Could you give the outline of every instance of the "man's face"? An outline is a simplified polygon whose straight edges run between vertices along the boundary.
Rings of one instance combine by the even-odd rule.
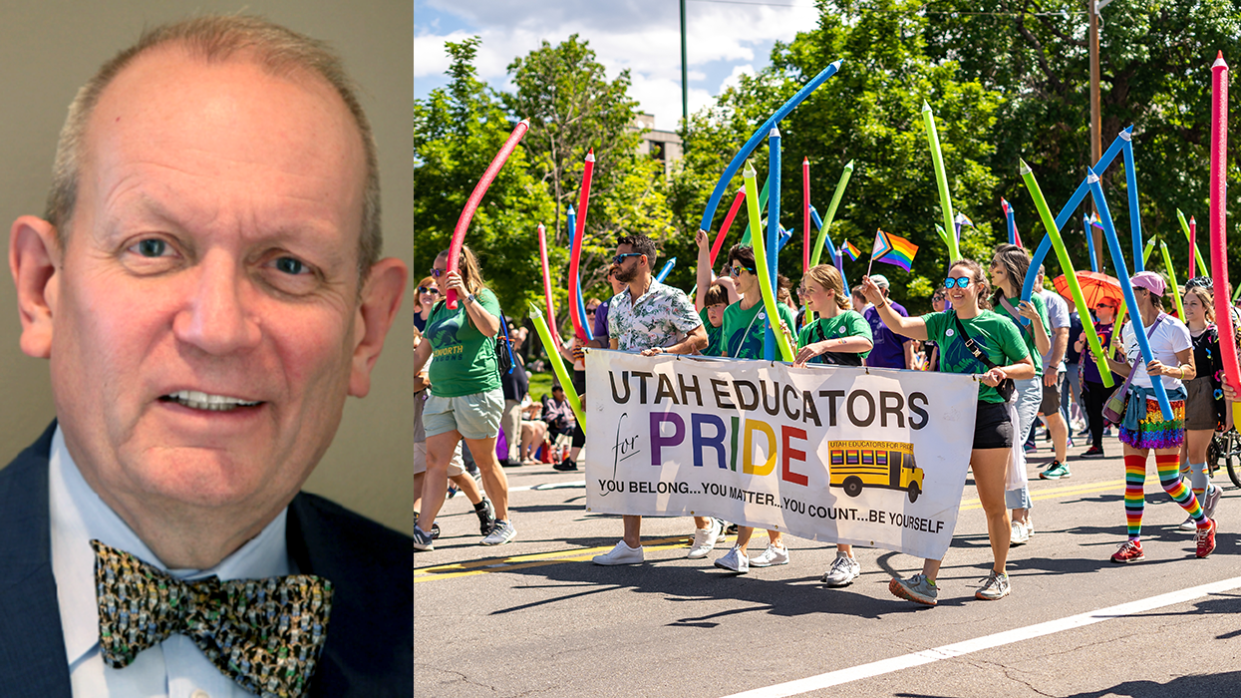
[[[52,313],[51,374],[57,413],[71,451],[88,481],[112,506],[236,506],[264,510],[283,505],[300,486],[333,440],[347,394],[366,393],[351,356],[360,341],[358,252],[365,166],[362,141],[346,108],[329,86],[309,77],[278,79],[241,60],[208,65],[166,46],[138,58],[105,89],[89,124],[75,212],[48,294]]]
[[[642,260],[642,256],[628,256],[619,264],[614,266],[615,271],[614,274],[615,279],[623,284],[627,284],[637,278],[639,267]],[[616,255],[629,255],[633,254],[632,246],[627,244],[622,244],[617,246]]]

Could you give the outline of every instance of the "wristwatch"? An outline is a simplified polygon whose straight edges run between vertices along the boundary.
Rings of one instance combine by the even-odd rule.
[[[476,298],[475,294],[470,293],[472,294],[467,295],[465,299],[466,303],[471,303],[476,302]]]

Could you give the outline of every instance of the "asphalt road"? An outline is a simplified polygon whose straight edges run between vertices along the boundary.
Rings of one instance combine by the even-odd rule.
[[[722,544],[704,560],[686,560],[692,519],[648,519],[644,522],[645,564],[606,568],[589,563],[590,556],[609,550],[621,534],[620,517],[585,514],[583,475],[530,466],[508,470],[517,541],[499,548],[480,547],[476,518],[461,495],[449,501],[439,521],[444,532],[434,552],[415,553],[415,695],[421,698],[601,696],[662,698],[812,696],[1069,696],[1073,697],[1241,696],[1241,613],[1241,495],[1222,470],[1214,480],[1226,490],[1217,515],[1219,548],[1206,560],[1195,560],[1193,534],[1175,530],[1186,515],[1158,486],[1150,457],[1144,532],[1145,562],[1115,565],[1108,558],[1124,539],[1123,465],[1114,438],[1107,443],[1111,458],[1081,461],[1071,457],[1084,449],[1070,449],[1071,479],[1038,481],[1037,468],[1050,457],[1045,446],[1030,458],[1036,532],[1030,543],[1010,551],[1011,596],[991,603],[972,597],[991,565],[984,518],[971,484],[966,489],[956,535],[941,572],[939,606],[930,608],[897,599],[886,588],[892,574],[907,576],[921,568],[918,559],[891,551],[855,549],[864,574],[850,588],[828,589],[819,580],[834,557],[834,547],[786,536],[792,564],[734,576],[710,564],[732,544]],[[759,531],[751,545],[751,556],[761,553],[766,537]]]

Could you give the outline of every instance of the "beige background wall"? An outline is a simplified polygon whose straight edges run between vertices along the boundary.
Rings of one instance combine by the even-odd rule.
[[[412,262],[412,173],[410,156],[412,4],[409,0],[236,0],[232,1],[111,0],[98,3],[75,0],[0,1],[0,224],[6,253],[9,226],[19,214],[42,215],[57,136],[75,91],[105,60],[137,39],[144,27],[204,12],[249,11],[331,43],[343,56],[347,68],[361,88],[360,99],[372,123],[379,151],[386,255]],[[409,292],[375,371],[371,395],[364,400],[350,399],[334,444],[305,487],[397,529],[409,533],[411,522],[412,384],[410,356],[411,302]],[[7,268],[0,282],[0,467],[33,441],[54,416],[46,362],[24,356],[17,345],[20,329],[14,291]]]

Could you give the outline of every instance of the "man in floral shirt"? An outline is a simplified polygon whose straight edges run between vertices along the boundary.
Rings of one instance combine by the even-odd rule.
[[[654,242],[640,234],[619,237],[614,265],[614,275],[617,280],[627,284],[627,288],[609,301],[608,330],[611,349],[651,356],[667,353],[689,354],[706,347],[708,340],[706,331],[692,301],[680,290],[660,283],[653,278],[652,269],[656,261]],[[594,563],[602,565],[636,564],[643,561],[644,553],[640,541],[641,516],[624,515],[624,536],[611,552],[593,558]],[[699,529],[715,530],[718,523],[708,518],[694,517]]]

